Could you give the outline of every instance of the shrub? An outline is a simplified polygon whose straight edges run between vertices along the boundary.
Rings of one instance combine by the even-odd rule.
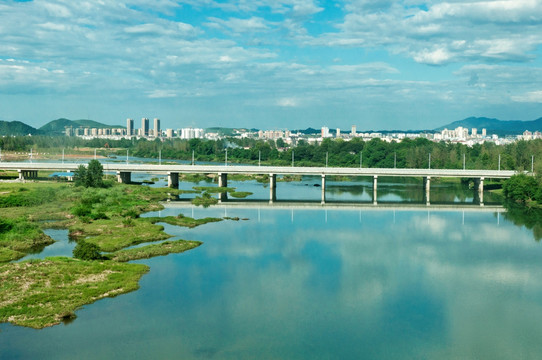
[[[13,224],[9,221],[5,219],[0,218],[0,234],[5,233],[9,231],[13,228]]]
[[[73,257],[83,260],[99,260],[103,259],[102,255],[101,255],[99,247],[95,244],[89,243],[83,240],[80,240],[75,247],[73,251]]]
[[[93,212],[90,214],[90,218],[93,220],[106,219],[108,219],[107,215],[103,212],[101,211],[95,211],[97,212]]]
[[[122,222],[123,226],[126,227],[132,227],[134,226],[134,222],[132,218],[130,217],[128,217],[122,220]]]
[[[72,214],[78,217],[90,216],[90,215],[92,212],[92,207],[89,205],[84,204],[80,204],[71,209]]]

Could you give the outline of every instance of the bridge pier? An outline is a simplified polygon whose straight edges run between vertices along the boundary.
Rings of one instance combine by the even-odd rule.
[[[321,192],[321,203],[322,205],[325,204],[326,198],[325,190],[326,186],[326,176],[327,175],[323,174],[320,176],[322,177]]]
[[[269,182],[270,194],[270,198],[269,203],[272,204],[275,200],[276,202],[276,174],[269,174]]]
[[[227,173],[218,173],[218,187],[227,187]],[[219,195],[219,202],[228,200],[227,199],[227,192],[220,192]]]
[[[484,187],[484,177],[480,177],[479,181],[478,179],[477,189],[480,201],[480,206],[484,206],[484,199],[483,195]]]
[[[38,171],[36,170],[25,170],[19,169],[18,171],[18,175],[20,180],[24,180],[28,178],[34,178],[34,179],[38,177]]]
[[[130,184],[131,182],[131,172],[129,172],[117,171],[117,180],[119,183]]]
[[[373,177],[373,204],[376,205],[377,205],[377,189],[378,177],[379,176],[375,175]]]
[[[426,202],[427,205],[430,205],[430,189],[431,177],[429,176],[423,178],[424,195]]]
[[[168,187],[176,189],[178,189],[179,185],[179,173],[173,172],[168,172]]]

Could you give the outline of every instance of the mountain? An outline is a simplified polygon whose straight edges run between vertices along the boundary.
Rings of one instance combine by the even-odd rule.
[[[463,120],[456,121],[441,127],[435,129],[435,131],[440,131],[445,128],[450,129],[454,129],[458,127],[470,128],[477,128],[480,133],[482,128],[486,128],[488,133],[494,133],[499,135],[520,134],[527,130],[534,132],[535,131],[542,131],[542,117],[536,120],[528,121],[510,120],[512,121],[504,121],[492,118],[478,117],[470,117]]]
[[[71,120],[62,118],[55,120],[51,121],[38,129],[48,135],[63,135],[66,127],[70,126],[74,128],[84,127],[95,128],[124,128],[123,126],[117,125],[108,125],[91,120],[82,119],[80,120]]]
[[[205,132],[208,133],[217,133],[226,136],[232,136],[236,135],[238,131],[244,132],[249,131],[248,129],[244,128],[236,128],[216,127],[208,127],[210,128],[205,128]]]
[[[319,134],[321,133],[321,129],[315,129],[310,127],[304,130],[301,129],[297,130],[293,130],[292,133],[297,133],[297,132],[308,135],[313,134]],[[330,131],[331,133],[331,128]]]
[[[0,120],[0,136],[12,136],[27,135],[31,134],[32,135],[36,135],[42,133],[38,129],[34,128],[19,121],[4,121]]]

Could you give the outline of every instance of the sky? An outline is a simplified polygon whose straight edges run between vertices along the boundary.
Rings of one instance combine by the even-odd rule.
[[[126,125],[126,118],[133,118],[138,128],[142,117],[161,118],[161,128],[204,127],[216,126],[267,129],[301,129],[325,126],[347,130],[354,124],[358,130],[430,129],[471,116],[493,117],[503,120],[533,120],[542,116],[542,0],[504,0],[488,1],[466,0],[432,1],[348,0],[340,1],[298,0],[87,0],[44,0],[26,1],[0,0],[0,120],[19,120],[37,128],[56,118],[90,119],[109,124]]]

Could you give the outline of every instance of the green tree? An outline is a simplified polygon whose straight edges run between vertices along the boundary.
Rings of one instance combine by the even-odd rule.
[[[79,165],[78,169],[74,172],[74,181],[76,186],[86,186],[87,172],[87,168],[83,165]]]
[[[97,160],[91,160],[89,163],[88,167],[87,176],[87,187],[103,187],[103,167],[99,161]]]
[[[514,175],[504,183],[503,188],[503,192],[506,197],[512,200],[519,202],[525,202],[530,200],[534,200],[538,194],[540,185],[536,179],[537,178],[523,174],[518,175]]]
[[[77,186],[92,187],[96,188],[104,186],[103,179],[103,167],[98,160],[91,160],[88,165],[88,168],[83,165],[80,165],[74,174],[75,185]]]

